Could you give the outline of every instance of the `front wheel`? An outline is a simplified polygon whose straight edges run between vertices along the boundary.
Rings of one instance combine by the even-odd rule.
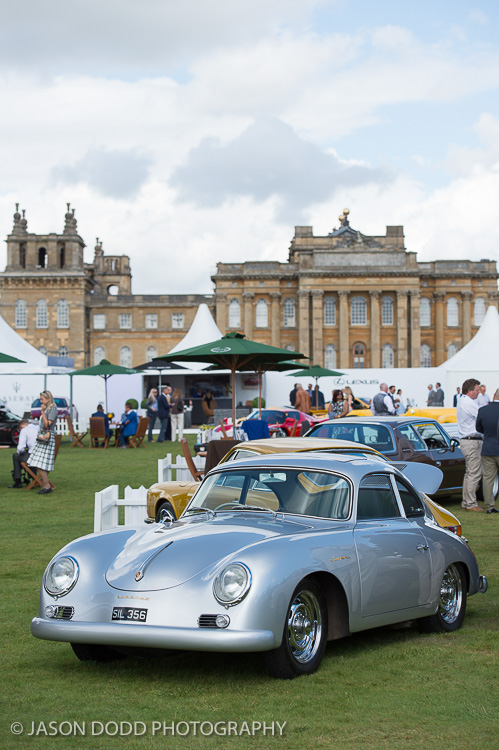
[[[320,587],[311,579],[304,579],[295,590],[290,602],[284,627],[282,643],[277,649],[267,652],[263,656],[270,675],[280,679],[292,679],[299,676],[313,673],[320,665],[327,644],[328,618],[326,603]]]
[[[418,620],[418,627],[421,632],[430,633],[452,632],[460,628],[465,617],[467,597],[466,582],[461,565],[452,563],[445,571],[441,583],[438,609],[435,614]]]
[[[177,520],[175,512],[170,502],[166,501],[162,502],[157,510],[156,517],[156,521],[158,524],[161,520],[161,514],[163,510],[167,510],[172,516],[173,520]]]

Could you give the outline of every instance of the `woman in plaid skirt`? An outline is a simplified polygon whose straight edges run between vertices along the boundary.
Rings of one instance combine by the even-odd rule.
[[[48,472],[52,471],[54,467],[55,453],[55,430],[58,411],[51,392],[49,391],[44,391],[40,393],[41,408],[41,414],[39,422],[39,433],[50,432],[50,439],[45,443],[37,441],[34,448],[29,457],[27,463],[29,466],[37,469],[43,482],[43,487],[37,494],[47,494],[53,492],[48,477]]]

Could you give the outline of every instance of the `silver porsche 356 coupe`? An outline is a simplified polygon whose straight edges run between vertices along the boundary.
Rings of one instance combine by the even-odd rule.
[[[207,475],[178,522],[165,513],[162,521],[142,528],[122,527],[77,539],[58,552],[49,564],[43,578],[39,616],[34,618],[30,629],[37,638],[69,642],[80,660],[108,660],[141,648],[234,652],[262,652],[271,674],[282,679],[312,673],[319,665],[328,641],[370,628],[415,620],[423,632],[454,631],[462,625],[468,596],[487,589],[487,583],[467,542],[437,525],[418,492],[434,493],[443,477],[438,467],[412,463],[404,466],[404,474],[394,465],[363,457],[304,454],[265,456],[222,464]]]

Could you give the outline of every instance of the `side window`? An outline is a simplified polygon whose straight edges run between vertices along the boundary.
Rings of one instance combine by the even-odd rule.
[[[385,474],[366,476],[361,482],[359,489],[358,496],[357,521],[400,517],[400,513],[391,484],[389,477]]]
[[[417,433],[410,424],[406,424],[397,427],[399,434],[406,438],[410,443],[413,449],[419,451],[425,451],[426,449],[425,445]]]
[[[402,503],[406,517],[408,518],[421,516],[425,514],[425,506],[421,498],[397,478],[396,479],[396,484]]]
[[[378,425],[372,425],[364,424],[361,429],[364,436],[359,439],[365,444],[381,452],[389,452],[394,451],[394,447],[391,435],[389,431],[386,427]]]
[[[258,455],[252,451],[247,450],[243,449],[239,449],[226,458],[223,462],[230,461],[252,458]]]
[[[429,449],[439,449],[448,447],[448,442],[437,426],[432,423],[426,423],[415,426],[417,431],[424,441]]]

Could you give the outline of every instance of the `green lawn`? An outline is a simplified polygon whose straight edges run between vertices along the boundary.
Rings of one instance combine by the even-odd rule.
[[[157,477],[157,459],[172,451],[170,443],[133,450],[92,451],[72,448],[63,442],[52,478],[58,489],[48,496],[5,488],[11,482],[12,450],[0,450],[1,575],[2,673],[0,742],[2,747],[31,748],[46,747],[118,748],[179,747],[191,748],[238,747],[332,748],[339,750],[390,748],[487,749],[497,747],[499,734],[497,674],[499,577],[498,564],[499,516],[465,513],[456,502],[448,507],[459,516],[484,573],[489,577],[489,592],[470,598],[464,627],[454,635],[420,636],[416,628],[398,630],[378,629],[330,644],[321,669],[315,675],[285,683],[268,677],[257,655],[228,655],[185,653],[159,659],[130,659],[105,665],[78,662],[68,644],[41,641],[30,636],[30,620],[38,611],[38,592],[45,566],[54,553],[69,540],[92,531],[94,493],[111,484],[136,486],[153,484]],[[244,722],[287,722],[282,737],[261,734],[234,736],[171,736],[171,732],[152,734],[153,722],[183,722],[238,722],[238,731],[244,731]],[[27,736],[32,723],[46,722],[72,722],[85,723],[86,736]],[[91,736],[91,722],[144,722],[147,732],[142,736]],[[26,730],[19,736],[11,734],[11,723],[20,721]]]

